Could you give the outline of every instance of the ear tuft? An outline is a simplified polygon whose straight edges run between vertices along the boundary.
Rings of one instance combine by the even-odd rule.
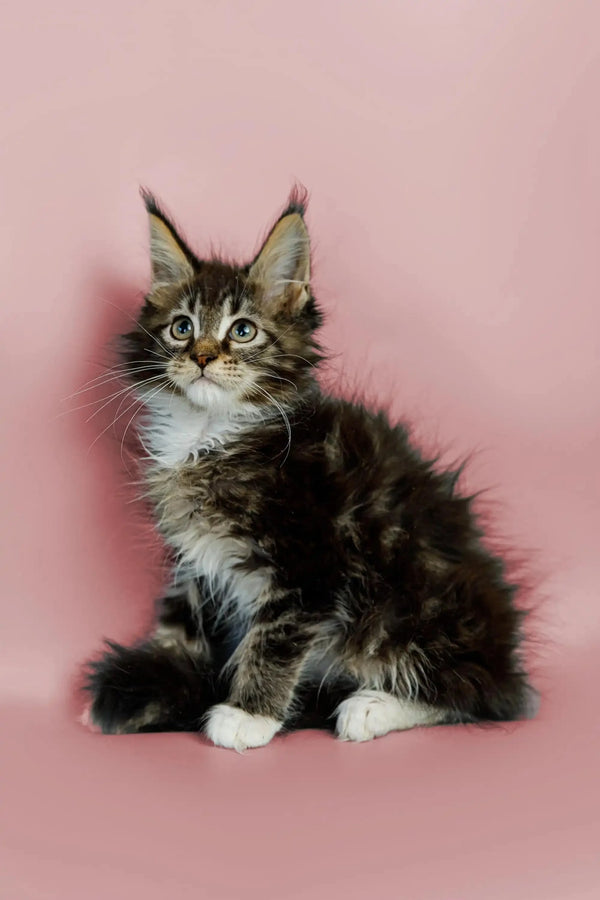
[[[141,185],[140,190],[140,195],[142,198],[147,211],[150,214],[156,215],[159,217],[166,218],[165,214],[161,208],[159,202],[149,189]]]
[[[296,182],[291,191],[288,199],[288,203],[286,208],[282,214],[282,217],[291,213],[296,213],[303,217],[305,215],[309,199],[309,194],[307,189],[301,183]]]
[[[174,284],[187,280],[194,275],[195,267],[195,257],[152,193],[142,187],[140,192],[145,204],[149,217],[151,266],[152,270],[152,284],[153,288],[161,284]]]

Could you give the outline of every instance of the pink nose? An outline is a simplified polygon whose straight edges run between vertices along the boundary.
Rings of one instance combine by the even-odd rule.
[[[205,355],[198,355],[196,358],[197,363],[203,370],[207,365],[207,364],[216,358],[215,356]]]

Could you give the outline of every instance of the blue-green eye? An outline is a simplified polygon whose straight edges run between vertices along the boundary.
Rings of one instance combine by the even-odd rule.
[[[241,343],[250,341],[257,335],[257,328],[253,323],[247,320],[241,319],[234,323],[229,333],[229,337],[233,340]]]
[[[188,317],[180,316],[173,321],[171,328],[171,336],[178,340],[186,340],[193,334],[193,323]]]

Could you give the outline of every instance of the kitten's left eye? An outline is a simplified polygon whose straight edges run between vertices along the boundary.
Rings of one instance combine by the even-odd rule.
[[[247,342],[252,340],[257,334],[257,327],[250,321],[241,319],[234,323],[229,333],[229,337],[236,342]]]
[[[174,320],[171,326],[171,336],[178,340],[186,340],[193,334],[193,323],[187,316],[180,316]]]

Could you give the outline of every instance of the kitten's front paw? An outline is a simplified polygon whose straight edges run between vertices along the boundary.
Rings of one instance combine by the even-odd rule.
[[[339,738],[346,741],[364,742],[384,735],[391,731],[402,727],[400,712],[402,708],[400,703],[392,696],[383,692],[364,690],[349,697],[340,704],[337,710],[336,732]],[[406,727],[413,727],[407,721]]]
[[[283,724],[270,717],[251,714],[237,707],[226,704],[219,704],[211,708],[208,713],[204,730],[206,735],[215,745],[236,750],[241,752],[248,748],[252,748],[266,745],[281,728]]]

